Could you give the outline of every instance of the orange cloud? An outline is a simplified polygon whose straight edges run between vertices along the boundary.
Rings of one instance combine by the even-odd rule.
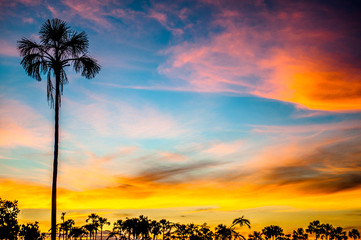
[[[361,109],[361,82],[359,66],[360,60],[352,48],[359,45],[353,26],[355,16],[343,9],[338,9],[340,18],[332,17],[337,14],[334,9],[316,3],[309,6],[301,3],[280,4],[272,12],[260,4],[257,9],[248,12],[233,10],[226,3],[214,18],[212,25],[223,28],[223,31],[212,34],[209,39],[199,39],[194,43],[183,43],[171,48],[166,52],[170,57],[168,61],[159,67],[159,72],[171,78],[182,80],[187,88],[192,91],[223,92],[229,92],[239,94],[248,94],[290,102],[311,109],[333,111],[349,111]],[[320,18],[321,13],[328,17]]]
[[[255,95],[287,101],[296,103],[311,109],[336,111],[345,110],[357,110],[361,109],[361,79],[359,69],[354,66],[339,62],[321,52],[312,54],[308,53],[307,55],[303,53],[307,49],[301,49],[297,51],[291,50],[276,50],[271,59],[262,61],[261,65],[265,68],[273,69],[273,73],[269,77],[254,93]]]

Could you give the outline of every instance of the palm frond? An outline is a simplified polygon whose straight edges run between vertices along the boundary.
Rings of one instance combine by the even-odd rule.
[[[52,109],[54,106],[54,97],[53,93],[54,89],[53,84],[51,78],[51,71],[48,71],[47,78],[47,99],[50,106]]]
[[[51,45],[55,45],[61,43],[66,42],[70,33],[70,28],[65,21],[56,18],[51,20],[48,19],[42,26],[40,32],[39,31],[41,43],[47,46]]]
[[[63,70],[65,69],[61,69],[60,74],[60,81],[61,93],[63,93],[63,85],[68,83],[68,79],[65,71]]]
[[[39,81],[41,81],[41,73],[46,73],[48,69],[48,62],[44,59],[42,55],[35,53],[33,54],[28,54],[24,56],[20,64],[22,65],[26,72],[29,76],[34,78]]]
[[[73,63],[74,69],[76,72],[81,72],[81,75],[89,79],[92,78],[94,78],[96,74],[98,74],[101,68],[99,64],[98,64],[96,60],[88,56],[84,55],[80,57],[75,59],[72,59]]]
[[[22,38],[21,40],[17,42],[17,47],[19,51],[21,56],[25,56],[31,54],[37,54],[42,55],[42,46],[38,45],[37,43],[30,40],[26,38]]]
[[[73,32],[70,34],[69,39],[65,42],[63,44],[60,49],[63,54],[64,52],[66,56],[63,57],[65,57],[69,56],[74,57],[78,57],[79,55],[86,54],[89,46],[89,43],[87,35],[83,30],[83,32],[77,33],[78,32]]]

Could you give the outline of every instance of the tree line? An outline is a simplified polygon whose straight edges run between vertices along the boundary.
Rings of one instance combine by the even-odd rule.
[[[300,228],[293,230],[291,234],[286,234],[280,226],[274,225],[266,226],[260,231],[254,231],[246,237],[236,230],[237,227],[246,227],[251,228],[251,222],[243,216],[235,219],[229,226],[222,224],[217,225],[213,230],[206,222],[200,225],[192,223],[186,224],[171,222],[165,219],[158,220],[152,220],[146,216],[142,215],[132,218],[119,219],[114,222],[111,231],[104,231],[104,226],[111,224],[106,217],[102,217],[95,213],[91,213],[86,220],[85,224],[81,226],[75,226],[75,221],[72,219],[66,219],[66,212],[61,213],[61,222],[56,225],[57,238],[60,240],[94,240],[99,239],[112,240],[154,240],[158,239],[163,240],[265,240],[307,240],[312,237],[316,240],[346,240],[350,238],[354,240],[360,239],[360,233],[357,229],[353,229],[346,231],[340,226],[335,227],[329,223],[324,224],[317,220],[311,221],[306,229]],[[20,211],[18,207],[18,201],[12,201],[0,199],[0,239],[4,239],[13,240],[17,239],[32,240],[38,240],[45,239],[47,234],[40,231],[38,222],[23,224],[19,224],[17,218]]]

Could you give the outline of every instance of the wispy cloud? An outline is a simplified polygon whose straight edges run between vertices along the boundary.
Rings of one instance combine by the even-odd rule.
[[[103,135],[108,135],[119,136],[137,139],[162,138],[174,138],[187,131],[187,128],[182,124],[178,122],[175,118],[168,114],[164,113],[149,105],[145,105],[136,107],[121,101],[113,101],[102,96],[100,96],[101,100],[83,105],[83,104],[72,102],[72,115],[80,121],[69,123],[71,127],[77,128],[73,124],[81,123],[83,127],[87,124],[89,125],[99,133]]]
[[[0,39],[0,55],[3,55],[13,57],[18,57],[19,55],[19,54],[15,45],[12,45],[10,44],[6,41],[2,39]]]
[[[224,92],[230,92],[240,94],[250,94],[258,96],[296,103],[311,109],[340,111],[360,109],[360,88],[361,84],[356,63],[360,60],[351,51],[356,38],[351,27],[345,27],[345,23],[356,16],[348,16],[344,8],[341,19],[337,20],[331,16],[336,15],[335,8],[324,8],[316,4],[308,6],[317,10],[311,11],[306,6],[293,3],[284,5],[274,12],[262,7],[252,9],[248,13],[241,9],[231,11],[226,4],[214,18],[213,25],[223,28],[223,32],[211,34],[210,38],[200,38],[195,42],[189,43],[185,42],[170,48],[167,52],[170,59],[159,67],[159,72],[172,79],[178,79],[184,81],[184,85],[190,87],[195,91]],[[344,49],[343,52],[329,50],[327,46],[333,46],[337,49]],[[316,12],[324,14],[330,17],[321,19]],[[331,29],[328,27],[331,23],[335,27]],[[352,46],[346,46],[345,39]],[[313,22],[318,23],[315,29]],[[252,24],[252,19],[258,20]],[[332,19],[328,21],[323,19]]]
[[[51,129],[50,123],[42,116],[36,113],[33,108],[18,101],[14,100],[5,99],[1,96],[0,107],[1,105],[0,114],[0,133],[0,146],[9,148],[13,148],[19,146],[24,146],[34,148],[41,148],[43,149],[50,145],[52,135],[49,129]]]

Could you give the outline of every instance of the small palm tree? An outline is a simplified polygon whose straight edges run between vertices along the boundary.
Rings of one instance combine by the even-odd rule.
[[[150,222],[150,233],[153,234],[153,240],[155,240],[157,235],[159,235],[161,232],[161,226],[160,222],[159,222],[155,220],[154,220]]]
[[[64,225],[65,219],[66,212],[62,212],[61,215],[61,219]],[[64,230],[63,232],[63,240],[64,240]],[[60,237],[60,232],[62,231],[59,231],[59,239]]]
[[[335,229],[334,227],[330,236],[330,239],[335,240],[345,240],[347,239],[347,235],[345,231],[344,232],[342,227],[336,227]]]
[[[162,219],[159,221],[161,225],[162,236],[162,240],[165,240],[165,237],[167,230],[168,232],[171,227],[171,223],[165,219]]]
[[[102,240],[102,236],[103,228],[104,225],[110,225],[110,222],[107,221],[107,218],[100,217],[99,216],[98,221],[100,227],[101,233],[101,240]]]
[[[298,229],[293,231],[292,238],[292,240],[306,240],[308,239],[308,235],[304,230],[303,228],[298,228]]]
[[[93,231],[96,233],[93,236],[95,240],[96,238],[96,237],[99,225],[99,215],[95,214],[96,213],[91,213],[86,220],[86,222],[87,222],[91,221],[92,227],[93,225]]]
[[[56,205],[57,196],[56,192],[57,188],[58,158],[59,128],[59,110],[61,102],[61,94],[63,89],[63,85],[67,83],[68,79],[66,73],[66,67],[73,65],[74,70],[81,73],[81,75],[89,79],[94,77],[100,70],[100,66],[96,60],[87,55],[89,43],[85,32],[78,32],[71,30],[69,26],[63,21],[59,19],[52,19],[45,22],[42,26],[40,32],[40,43],[32,41],[26,38],[22,38],[18,43],[18,49],[22,58],[21,64],[29,76],[41,82],[41,74],[47,74],[47,98],[52,108],[55,102],[55,126],[54,149],[52,192],[51,230],[51,239],[56,240]],[[55,93],[55,101],[54,99],[54,91]]]
[[[231,240],[232,236],[232,229],[223,224],[220,224],[215,227],[215,239],[218,240]]]
[[[283,230],[282,228],[276,225],[272,225],[265,227],[262,231],[263,235],[266,236],[267,239],[272,238],[272,240],[277,239],[279,237],[284,235]]]
[[[357,229],[353,229],[347,233],[349,234],[348,235],[349,237],[354,239],[355,240],[360,239],[360,233]]]
[[[237,218],[233,220],[232,225],[232,227],[237,225],[241,225],[239,226],[241,227],[245,225],[249,227],[247,228],[251,228],[250,223],[250,221],[249,220],[244,218],[244,216]]]
[[[323,232],[322,227],[322,225],[321,225],[319,220],[315,220],[311,222],[310,221],[308,228],[307,227],[306,232],[310,233],[311,234],[315,233],[315,240],[319,240],[318,239],[322,233]]]
[[[329,236],[332,234],[333,228],[332,224],[328,224],[328,223],[326,224],[322,224],[321,227],[321,232],[323,235],[324,237],[325,235],[325,240],[329,240]]]
[[[251,240],[263,240],[263,234],[262,232],[254,231],[252,232],[254,233],[249,234],[248,239]]]
[[[94,234],[92,233],[95,232],[95,225],[91,223],[85,225],[84,224],[83,229],[85,229],[86,233],[90,234],[89,235],[90,240]]]
[[[86,230],[82,227],[73,227],[71,230],[69,235],[74,238],[75,238],[75,240],[79,238],[82,239],[82,236],[86,234]]]
[[[202,223],[204,224],[200,225],[199,230],[199,234],[201,238],[201,239],[206,240],[212,240],[214,235],[214,234],[210,229],[210,227],[206,224],[208,223]]]

